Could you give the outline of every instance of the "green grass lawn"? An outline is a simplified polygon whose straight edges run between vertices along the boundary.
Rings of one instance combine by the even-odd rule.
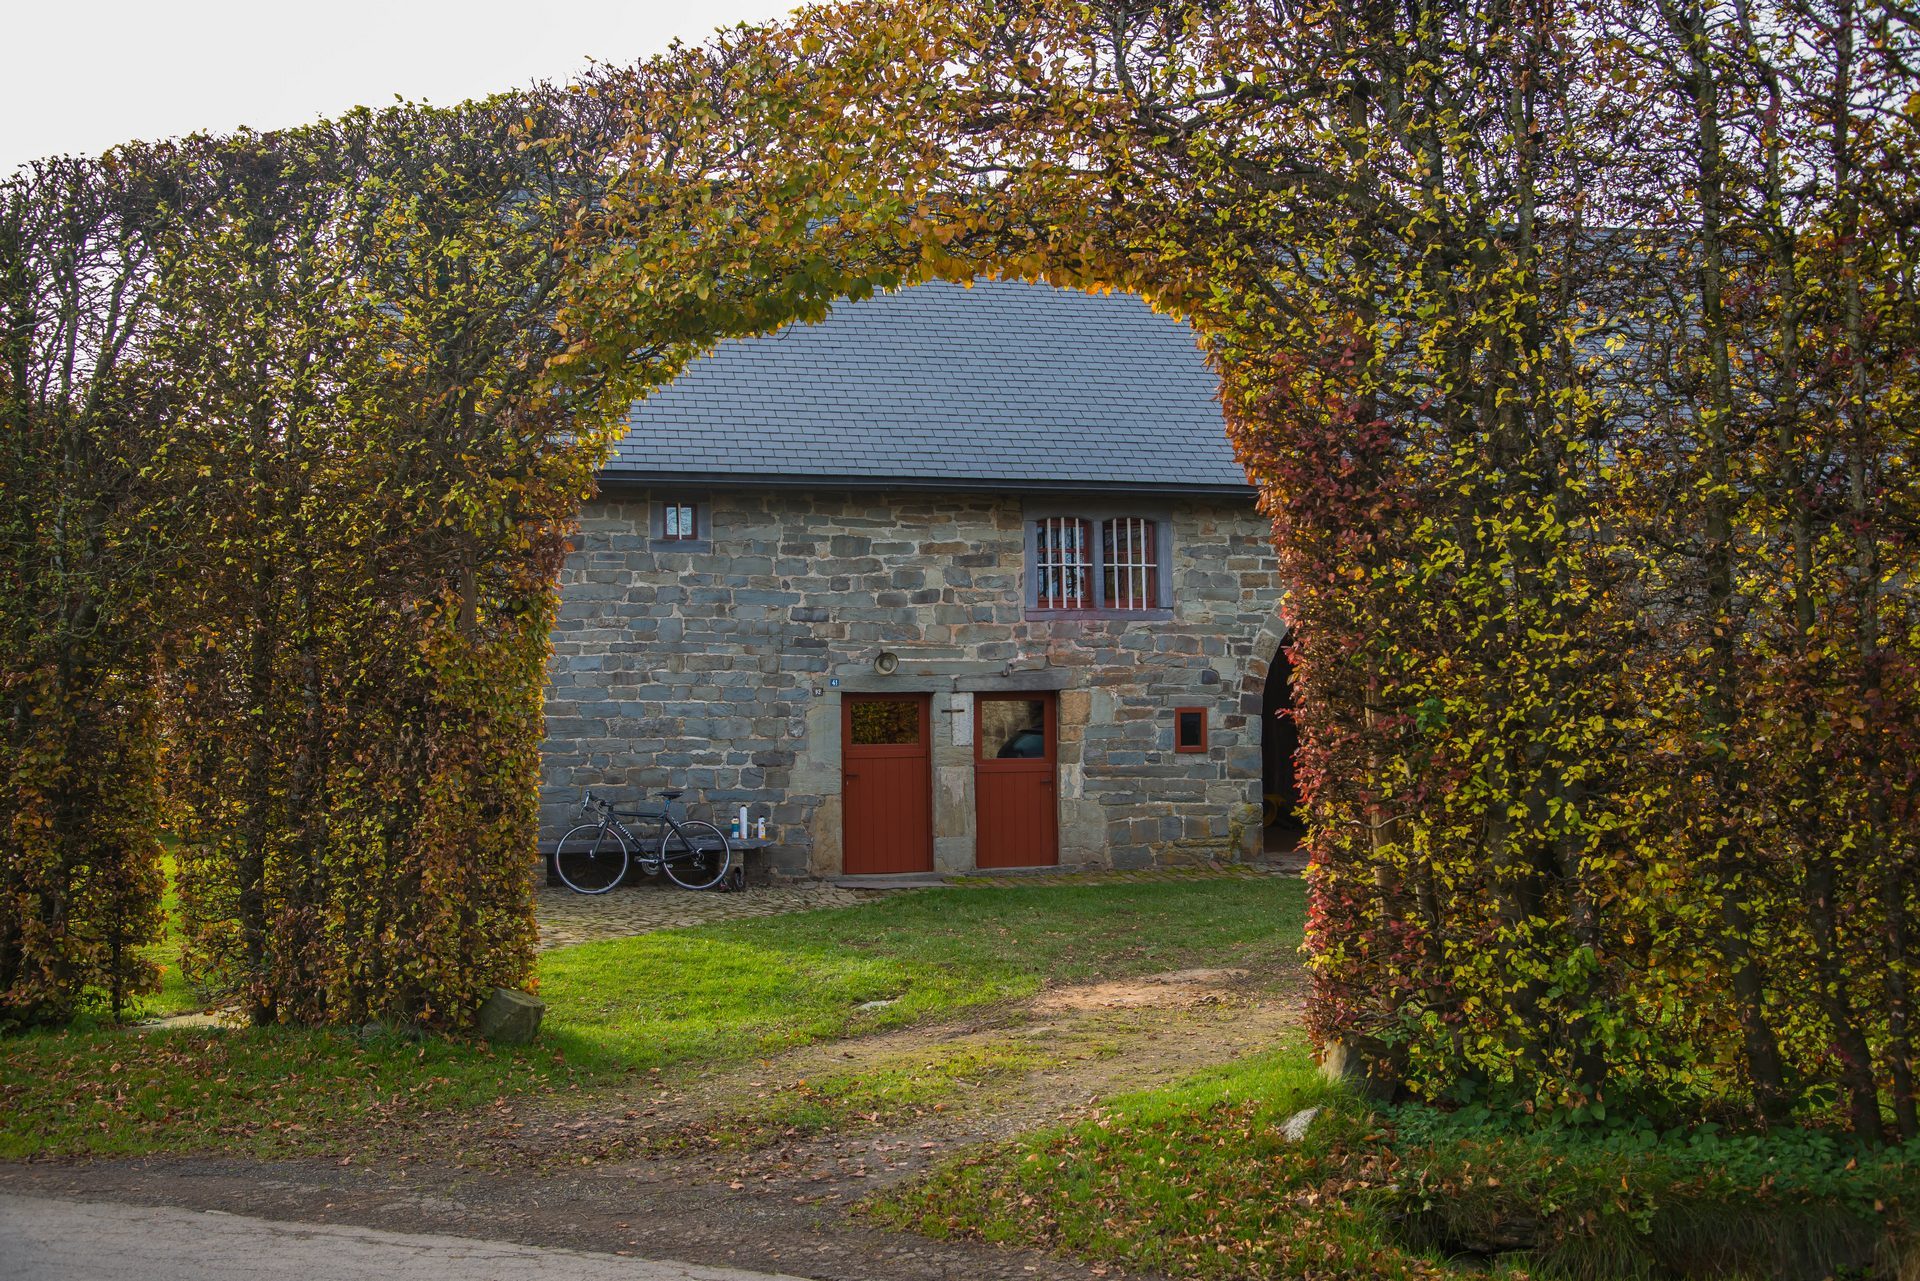
[[[1042,985],[1192,966],[1289,962],[1300,939],[1304,891],[1297,880],[1254,878],[1103,886],[928,890],[861,907],[678,930],[557,950],[541,957],[538,976],[549,1011],[540,1044],[518,1052],[456,1042],[290,1029],[129,1033],[119,1029],[28,1033],[0,1041],[0,1156],[232,1149],[255,1151],[355,1150],[380,1128],[404,1127],[432,1114],[476,1110],[502,1097],[589,1089],[653,1067],[731,1061],[813,1041],[897,1026],[1032,994]]]
[[[1668,1134],[1637,1126],[1511,1125],[1490,1116],[1411,1107],[1376,1109],[1322,1081],[1303,1042],[1204,1073],[1182,1085],[1114,1099],[1087,1118],[967,1154],[868,1206],[883,1221],[929,1236],[985,1239],[1181,1277],[1271,1279],[1310,1277],[1521,1277],[1608,1281],[1703,1277],[1750,1278],[1909,1277],[1920,1262],[1913,1215],[1920,1211],[1920,1148],[1866,1150],[1808,1130],[1737,1136],[1712,1129]],[[1282,1127],[1309,1105],[1323,1109],[1301,1140],[1288,1141]]]
[[[1394,1277],[1578,1278],[1906,1276],[1920,1264],[1910,1224],[1920,1212],[1920,1146],[1866,1153],[1823,1134],[1662,1134],[1630,1124],[1575,1128],[1419,1108],[1376,1109],[1322,1081],[1303,1042],[1290,1043],[1173,1086],[1110,1100],[1081,1120],[968,1153],[872,1203],[870,1213],[909,1230],[1032,1246],[1135,1269],[1199,1278]],[[1300,935],[1304,893],[1296,880],[1196,880],[1184,883],[927,891],[857,908],[686,929],[557,950],[539,961],[549,1018],[539,1045],[513,1050],[443,1039],[288,1029],[139,1033],[110,1029],[24,1034],[0,1041],[0,1157],[206,1150],[369,1155],[402,1147],[426,1123],[485,1130],[499,1100],[591,1096],[638,1073],[722,1063],[1026,998],[1044,985],[1200,966],[1291,966]],[[717,1114],[705,1138],[719,1144],[883,1121],[937,1105],[952,1088],[980,1089],[1045,1064],[1056,1044],[934,1044],[769,1091]],[[1284,1122],[1309,1104],[1324,1109],[1302,1142],[1284,1139]]]
[[[1050,1129],[958,1158],[933,1176],[876,1203],[874,1213],[896,1225],[934,1237],[968,1237],[1038,1247],[1163,1273],[1216,1277],[1347,1276],[1408,1277],[1422,1275],[1420,1263],[1383,1244],[1367,1219],[1331,1193],[1317,1194],[1333,1172],[1318,1146],[1288,1144],[1281,1136],[1281,1125],[1300,1108],[1339,1101],[1317,1072],[1304,1044],[1296,1044],[1198,1076],[1183,1085],[1113,1099],[1081,1124]],[[1350,1130],[1355,1123],[1346,1110],[1334,1109],[1321,1123]]]
[[[161,938],[145,948],[145,955],[160,968],[160,985],[157,992],[138,998],[130,1013],[135,1017],[157,1017],[202,1009],[205,1003],[200,994],[186,981],[181,962],[181,924],[176,883],[176,863],[172,852],[176,843],[171,837],[163,837],[162,842],[167,851],[161,859],[165,885],[162,901],[163,925]]]
[[[562,949],[543,958],[541,980],[556,1045],[577,1065],[652,1067],[692,1058],[726,1059],[911,1023],[958,1009],[1031,996],[1046,982],[1074,982],[1202,965],[1231,966],[1294,958],[1302,929],[1304,894],[1300,882],[1273,878],[1100,886],[924,891],[865,907],[716,925]]]

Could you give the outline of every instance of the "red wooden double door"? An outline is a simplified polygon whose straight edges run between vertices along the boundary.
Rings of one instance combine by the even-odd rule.
[[[848,694],[842,699],[843,761],[843,871],[850,876],[932,870],[931,697],[924,694]],[[987,868],[1047,866],[1058,862],[1057,773],[1057,717],[1052,694],[978,694],[973,711],[976,865]]]

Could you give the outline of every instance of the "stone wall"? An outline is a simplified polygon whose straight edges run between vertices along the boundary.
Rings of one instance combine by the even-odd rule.
[[[972,751],[952,728],[982,690],[1058,690],[1061,863],[1129,866],[1249,853],[1257,843],[1261,768],[1257,686],[1272,650],[1280,590],[1266,523],[1246,500],[1191,499],[1142,503],[1141,512],[1172,521],[1174,607],[1160,618],[1031,619],[1022,602],[1027,502],[1017,496],[753,489],[699,494],[702,542],[689,547],[661,541],[651,493],[613,494],[590,503],[564,572],[548,699],[542,815],[546,843],[573,822],[582,788],[602,789],[626,802],[667,786],[688,788],[687,809],[723,825],[740,803],[768,816],[776,869],[790,875],[836,875],[840,857],[840,694],[865,691],[929,691],[933,695],[935,865],[946,871],[973,867]],[[1173,752],[1173,709],[1206,706],[1210,748],[1204,755]],[[885,649],[901,659],[891,676],[874,673],[872,659]]]

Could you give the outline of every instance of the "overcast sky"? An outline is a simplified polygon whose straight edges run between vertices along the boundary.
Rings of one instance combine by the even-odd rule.
[[[28,159],[59,152],[96,153],[122,140],[166,138],[200,130],[281,127],[402,96],[445,104],[538,79],[564,79],[594,60],[621,64],[659,50],[675,37],[697,42],[718,26],[775,19],[798,0],[566,0],[560,3],[465,0],[0,0],[0,25],[10,46],[0,84],[0,173]]]

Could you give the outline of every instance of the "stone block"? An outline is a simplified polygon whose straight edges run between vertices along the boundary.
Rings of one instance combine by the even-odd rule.
[[[1390,1102],[1397,1094],[1397,1083],[1386,1047],[1370,1042],[1329,1041],[1322,1049],[1320,1068],[1323,1077],[1331,1082],[1344,1085],[1377,1102]]]
[[[544,1003],[531,994],[504,988],[495,988],[482,1004],[476,1014],[475,1031],[481,1038],[497,1044],[519,1045],[531,1042],[539,1030],[544,1014]]]
[[[969,837],[973,829],[974,805],[972,764],[940,765],[935,768],[934,810],[933,825],[936,838],[946,837],[950,838]]]

